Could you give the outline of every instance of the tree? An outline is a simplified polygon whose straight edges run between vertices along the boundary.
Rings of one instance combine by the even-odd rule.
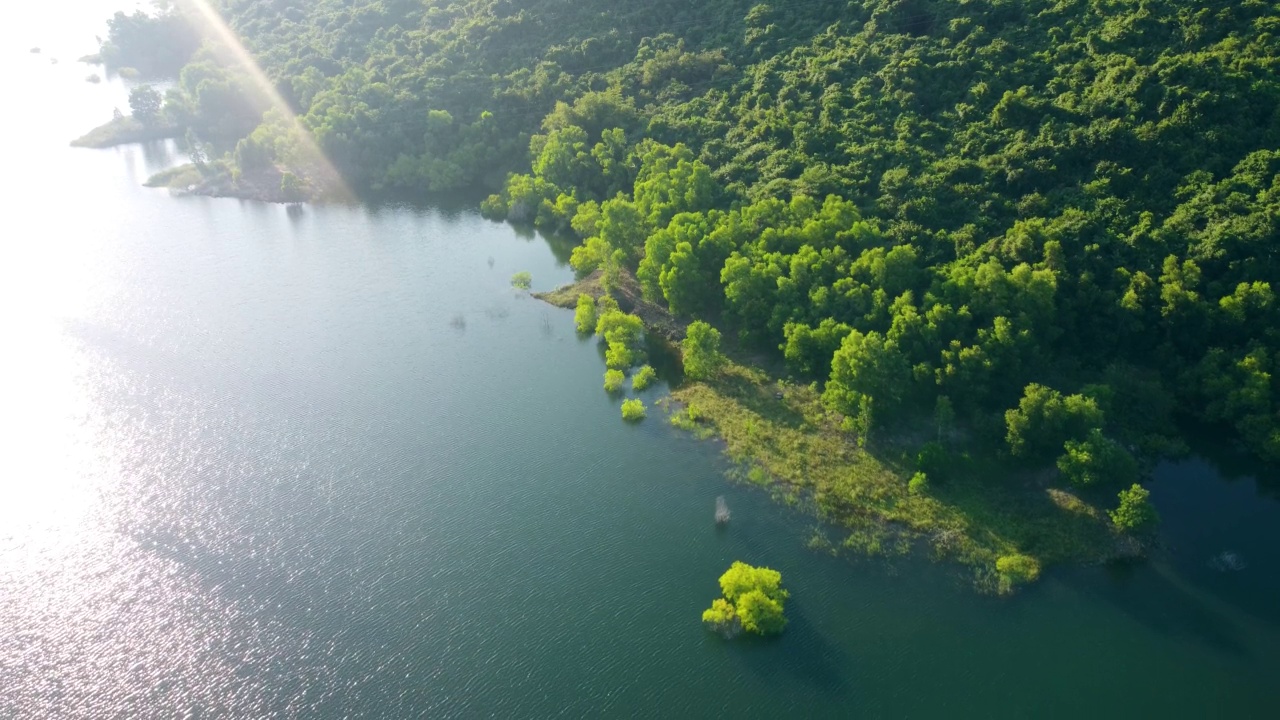
[[[605,372],[604,379],[604,389],[608,392],[612,393],[621,391],[623,385],[626,377],[622,371],[614,369],[609,369]]]
[[[845,337],[833,358],[831,374],[823,395],[824,402],[833,409],[847,417],[871,416],[871,407],[865,399],[873,402],[875,413],[890,415],[899,409],[907,388],[911,381],[911,370],[906,359],[898,349],[896,344],[877,332],[862,333],[855,330]],[[864,434],[870,427],[861,430]]]
[[[746,631],[758,634],[778,634],[785,628],[784,604],[790,593],[781,586],[781,573],[766,567],[755,567],[737,560],[718,580],[724,597],[713,602],[712,607],[703,613],[703,620],[709,628],[731,636],[738,623]]]
[[[160,118],[163,101],[163,96],[150,85],[140,85],[131,90],[129,96],[129,103],[133,117],[145,125],[150,126],[155,125]]]
[[[637,422],[646,418],[646,410],[643,401],[637,398],[624,400],[621,406],[621,413],[624,420],[630,422]]]
[[[653,367],[646,365],[642,365],[632,378],[632,389],[638,392],[647,388],[656,379],[657,375]]]
[[[574,319],[576,331],[581,334],[587,334],[593,332],[597,323],[597,317],[596,304],[590,295],[584,293],[579,295],[576,306]]]
[[[937,429],[937,439],[938,443],[942,443],[945,435],[949,434],[954,427],[955,421],[955,411],[949,398],[944,395],[939,395],[936,401],[934,415],[935,424]]]
[[[1108,513],[1116,527],[1124,531],[1133,532],[1151,531],[1160,519],[1149,499],[1150,492],[1135,483],[1128,489],[1121,491],[1118,496],[1120,502],[1117,508]]]
[[[1105,483],[1112,484],[1129,484],[1136,479],[1138,471],[1137,462],[1127,450],[1116,442],[1104,436],[1099,428],[1092,428],[1084,441],[1066,440],[1064,447],[1065,452],[1057,461],[1058,468],[1071,483],[1081,487]]]
[[[688,326],[686,336],[682,343],[682,351],[685,375],[696,380],[704,380],[712,378],[724,363],[725,359],[720,350],[721,336],[718,330],[703,321],[695,321]]]
[[[1065,397],[1052,388],[1033,383],[1027,385],[1017,408],[1007,410],[1005,416],[1007,431],[1006,440],[1013,455],[1030,459],[1044,459],[1049,457],[1068,440],[1082,440],[1093,430],[1102,426],[1103,413],[1093,398],[1078,394]]]

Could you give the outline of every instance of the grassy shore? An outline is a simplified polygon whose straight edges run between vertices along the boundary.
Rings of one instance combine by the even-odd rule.
[[[910,481],[917,471],[914,460],[916,441],[891,438],[873,439],[861,448],[823,405],[816,387],[775,379],[759,369],[731,362],[714,381],[687,384],[673,391],[672,423],[723,440],[726,454],[738,465],[740,478],[769,490],[779,501],[804,507],[842,535],[833,539],[827,532],[815,532],[810,545],[836,552],[846,550],[875,555],[925,549],[937,559],[957,562],[972,568],[976,584],[985,591],[1006,592],[1012,589],[1013,579],[996,572],[996,562],[1003,556],[1029,555],[1043,565],[1102,561],[1134,552],[1131,542],[1113,532],[1105,512],[1064,485],[1054,472],[1029,473],[1002,463],[998,458],[972,455],[957,447],[955,469],[945,481],[934,480],[912,492]]]
[[[1009,464],[989,450],[967,446],[961,436],[951,438],[948,478],[929,478],[911,487],[919,447],[931,438],[932,422],[922,418],[923,434],[900,429],[893,434],[875,433],[864,445],[840,428],[840,418],[826,410],[816,385],[785,380],[760,368],[765,362],[745,355],[731,359],[715,379],[678,386],[665,403],[672,423],[705,438],[720,438],[740,480],[762,487],[780,502],[805,509],[827,529],[816,530],[809,544],[816,549],[877,555],[925,551],[937,560],[957,563],[972,570],[975,585],[984,592],[1010,592],[1021,579],[996,569],[999,559],[1024,555],[1043,566],[1064,563],[1096,563],[1141,552],[1136,543],[1114,531],[1101,505],[1071,489],[1052,467],[1035,473]],[[598,274],[537,297],[563,307],[573,307],[580,292],[597,298],[603,291]],[[658,325],[668,337],[683,336],[678,323],[665,312],[627,292],[634,280],[623,276],[619,301],[650,315],[660,313]]]
[[[76,147],[107,148],[129,143],[144,142],[173,138],[181,135],[183,131],[182,127],[170,125],[145,125],[130,116],[122,116],[95,128],[83,136],[72,141],[71,145]]]

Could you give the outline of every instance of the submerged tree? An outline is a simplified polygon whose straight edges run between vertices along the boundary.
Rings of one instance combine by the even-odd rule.
[[[703,622],[709,629],[731,638],[741,630],[757,634],[778,634],[785,628],[784,604],[790,593],[781,586],[781,573],[766,567],[755,567],[736,560],[718,580],[724,597],[715,600],[710,608],[703,613]]]

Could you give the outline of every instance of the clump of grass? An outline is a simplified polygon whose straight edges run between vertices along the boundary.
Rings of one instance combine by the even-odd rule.
[[[532,277],[530,272],[526,271],[520,271],[513,275],[510,282],[513,287],[523,290],[528,290],[532,284]]]
[[[652,367],[646,364],[640,367],[632,379],[632,389],[637,392],[645,389],[651,385],[657,377],[656,372]]]
[[[928,491],[929,485],[928,479],[926,473],[922,472],[916,472],[909,481],[908,486],[908,492],[914,495],[920,495],[924,494]]]
[[[621,412],[623,419],[629,422],[637,422],[646,418],[646,412],[644,404],[640,399],[633,398],[623,402],[621,408]]]

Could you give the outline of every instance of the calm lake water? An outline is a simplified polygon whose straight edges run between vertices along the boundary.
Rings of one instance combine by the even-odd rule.
[[[1202,459],[1160,466],[1151,486],[1171,549],[1137,567],[1053,569],[1040,584],[1011,600],[976,596],[952,569],[919,560],[849,561],[806,551],[810,522],[725,479],[717,449],[671,431],[657,411],[641,425],[627,426],[600,386],[604,365],[595,343],[574,337],[570,312],[550,308],[508,287],[513,272],[530,270],[537,290],[569,280],[565,258],[543,240],[465,212],[389,207],[285,207],[170,195],[139,186],[152,171],[181,160],[170,145],[77,151],[65,143],[126,104],[123,84],[83,82],[92,69],[76,63],[117,3],[85,0],[37,9],[0,31],[7,110],[3,260],[0,264],[0,399],[0,718],[475,717],[1276,717],[1280,653],[1280,507],[1246,471],[1227,474]],[[699,613],[718,594],[715,579],[735,558],[778,568],[792,592],[788,632],[776,641],[722,642],[700,628]],[[735,520],[721,533],[711,523],[714,497],[727,494]],[[1248,566],[1232,572],[1210,562],[1233,550]],[[661,385],[643,394],[650,404],[667,392]]]

